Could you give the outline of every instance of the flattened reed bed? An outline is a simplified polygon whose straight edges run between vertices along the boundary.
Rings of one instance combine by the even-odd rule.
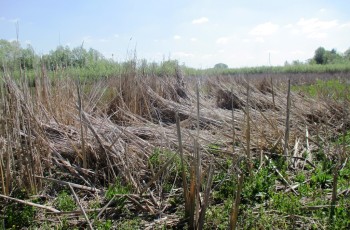
[[[183,85],[178,83],[176,77],[152,77],[134,75],[118,76],[99,82],[80,85],[82,108],[78,106],[77,82],[67,78],[55,80],[55,84],[50,84],[44,73],[37,81],[35,90],[31,91],[21,82],[17,83],[9,77],[3,77],[1,85],[1,144],[0,153],[2,172],[2,193],[8,195],[14,186],[24,187],[31,193],[38,193],[44,185],[39,177],[51,176],[59,179],[63,177],[86,186],[101,188],[116,181],[116,177],[122,178],[124,184],[130,184],[135,193],[139,193],[152,178],[149,167],[149,160],[156,147],[178,152],[178,145],[175,114],[179,113],[184,153],[190,157],[194,150],[194,143],[197,134],[196,89],[198,79],[186,78]],[[273,87],[268,79],[261,81],[246,81],[225,77],[201,79],[199,84],[200,102],[199,119],[200,128],[198,141],[203,157],[202,163],[204,167],[224,156],[214,154],[208,150],[208,145],[216,144],[222,153],[230,156],[242,156],[246,147],[246,122],[247,114],[244,109],[247,102],[247,84],[250,88],[249,104],[250,134],[250,147],[254,158],[262,151],[280,154],[283,147],[286,114],[287,94],[283,88]],[[296,141],[300,141],[299,149],[317,149],[317,137],[329,138],[330,129],[337,133],[342,125],[343,106],[335,101],[307,98],[297,93],[291,92],[290,133],[289,146],[295,146]],[[234,111],[235,134],[238,144],[233,152],[232,133],[232,104]],[[156,201],[162,199],[155,190]],[[306,144],[306,132],[310,141]],[[87,165],[83,167],[84,157]],[[161,207],[152,206],[155,210]]]
[[[91,150],[101,160],[110,154],[116,156],[119,151],[125,151],[125,144],[133,146],[141,159],[131,159],[131,161],[142,162],[151,154],[153,147],[160,145],[160,137],[176,144],[176,136],[174,132],[174,120],[175,112],[179,112],[184,132],[189,136],[188,151],[191,151],[191,138],[196,117],[195,110],[194,87],[195,81],[187,80],[187,100],[174,95],[174,91],[170,92],[173,88],[168,85],[172,84],[163,79],[135,77],[131,80],[122,78],[114,80],[116,85],[105,85],[106,88],[117,89],[118,81],[135,83],[134,87],[124,88],[121,94],[128,94],[121,97],[117,96],[109,102],[106,115],[106,107],[90,109],[87,105],[92,104],[96,107],[98,101],[91,103],[91,97],[84,95],[84,111],[88,111],[92,114],[86,114],[84,121],[85,141]],[[4,82],[7,89],[6,99],[8,105],[14,105],[14,100],[19,107],[16,113],[6,113],[15,116],[7,120],[18,120],[19,124],[6,124],[18,128],[12,133],[23,133],[28,136],[29,130],[34,140],[42,139],[47,141],[47,145],[56,150],[58,154],[71,155],[70,159],[76,160],[69,163],[79,164],[81,156],[81,140],[79,128],[79,117],[76,110],[77,96],[73,88],[69,90],[71,97],[64,97],[65,102],[55,100],[55,105],[43,102],[52,99],[40,97],[36,95],[24,96],[29,94],[9,78],[5,78]],[[201,137],[204,140],[202,146],[219,139],[222,143],[229,142],[230,132],[231,113],[224,105],[224,109],[213,100],[207,98],[214,98],[228,104],[227,100],[232,103],[232,98],[239,99],[239,104],[245,103],[244,99],[246,95],[243,84],[225,78],[221,81],[208,79],[204,84],[203,89],[208,85],[212,88],[209,92],[201,91],[201,98],[200,118],[202,126]],[[275,106],[272,106],[272,96],[265,92],[263,93],[251,84],[250,106],[252,111],[249,118],[253,121],[252,130],[252,142],[263,139],[271,144],[283,135],[285,114],[283,109],[286,105],[285,94],[281,90],[275,89]],[[292,143],[296,137],[303,138],[305,126],[312,126],[318,122],[327,121],[322,127],[334,128],[340,125],[339,121],[341,105],[330,105],[325,102],[303,97],[293,92],[292,96],[291,139]],[[244,127],[245,112],[238,106],[235,110],[235,121],[240,140],[244,145],[244,138],[240,132]],[[55,84],[48,93],[52,98],[56,98],[62,84]],[[102,145],[109,146],[111,152],[104,156],[101,152]],[[24,125],[31,123],[31,130],[23,129]],[[64,88],[68,90],[71,83],[67,81]],[[95,115],[91,111],[101,111]],[[49,89],[42,87],[41,92]],[[119,119],[113,117],[118,113]],[[111,107],[115,107],[110,114]],[[148,101],[145,104],[139,101]],[[61,92],[58,96],[64,96]],[[177,146],[173,146],[175,151]],[[93,169],[93,165],[88,166]]]

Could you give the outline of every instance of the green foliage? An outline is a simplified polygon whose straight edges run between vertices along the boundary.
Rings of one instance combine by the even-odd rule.
[[[317,48],[319,49],[316,49],[314,57],[314,61],[315,60],[317,64],[326,64],[326,60],[325,56],[326,52],[325,48],[321,47]]]
[[[214,199],[219,200],[225,200],[228,198],[232,198],[236,190],[237,179],[236,176],[231,173],[227,173],[223,171],[220,171],[220,172],[214,175],[214,183],[215,191],[213,191],[213,195]]]
[[[297,174],[295,178],[295,181],[301,183],[305,181],[306,177],[304,173],[305,172],[301,172],[297,173]]]
[[[214,144],[209,144],[207,148],[208,152],[212,154],[217,155],[220,153],[221,148],[219,144],[218,144],[212,143]]]
[[[31,225],[36,213],[36,209],[32,206],[27,205],[19,203],[9,203],[11,204],[5,206],[3,210],[4,212],[4,220],[5,228],[8,229],[21,229],[27,227]],[[13,197],[24,200],[28,198],[28,196],[25,190],[15,190],[12,195]],[[3,218],[1,217],[0,217],[0,221]]]
[[[228,65],[223,63],[218,63],[216,64],[215,64],[214,68],[217,69],[228,69]]]
[[[173,159],[173,160],[168,167],[162,174],[159,179],[159,183],[160,183],[164,192],[170,192],[173,187],[173,183],[179,182],[180,177],[178,177],[178,174],[182,169],[180,156],[177,153]],[[150,156],[149,161],[150,167],[153,172],[156,173],[160,170],[161,170],[165,163],[174,156],[175,153],[167,149],[155,148],[152,155]],[[187,172],[187,168],[185,164],[184,167],[185,172]]]
[[[71,195],[70,195],[65,191],[63,191],[59,193],[55,201],[55,208],[56,206],[58,210],[63,211],[72,211],[76,209],[76,207],[77,207],[75,202]]]
[[[114,224],[115,229],[126,230],[142,229],[141,228],[141,220],[138,218],[136,217],[132,219],[127,219],[119,221],[115,223]]]
[[[206,221],[204,227],[204,229],[227,229],[229,223],[229,219],[228,218],[233,200],[231,198],[224,200],[224,203],[217,205],[213,206],[209,206],[206,213]]]
[[[301,207],[300,198],[297,196],[293,194],[289,194],[282,192],[272,193],[272,206],[273,208],[285,213],[292,214],[298,214],[301,212],[300,207]]]
[[[118,177],[117,177],[113,185],[109,186],[106,192],[106,195],[105,195],[108,200],[112,199],[116,194],[128,194],[130,193],[132,189],[130,185],[126,184],[128,185],[123,184],[120,178]]]
[[[348,92],[349,86],[349,85],[340,80],[336,79],[325,81],[321,80],[317,80],[315,84],[308,85],[304,85],[292,86],[292,90],[304,92],[313,97],[325,97],[336,100],[342,100],[345,98],[350,99],[350,96]]]
[[[335,208],[335,216],[333,222],[333,228],[336,229],[349,229],[350,225],[350,213],[349,202],[344,201],[346,200],[341,200],[339,203],[338,207]]]
[[[325,50],[325,48],[321,47],[319,47],[315,52],[314,58],[313,58],[317,65],[318,64],[324,64],[337,63],[342,62],[342,58],[343,59],[340,54],[337,53],[335,49],[333,49],[329,51]]]
[[[246,178],[243,189],[242,194],[242,203],[244,203],[251,204],[256,202],[260,203],[269,198],[270,196],[271,190],[274,188],[276,177],[273,170],[271,166],[267,166],[267,167],[262,168],[256,173],[251,176]]]
[[[331,186],[332,176],[328,169],[328,171],[327,171],[322,167],[318,167],[313,175],[312,174],[311,181],[311,186],[312,186],[316,188],[320,188],[324,189]]]
[[[112,229],[113,224],[111,220],[99,221],[100,220],[96,221],[95,220],[94,225],[95,229],[102,230],[107,230]]]

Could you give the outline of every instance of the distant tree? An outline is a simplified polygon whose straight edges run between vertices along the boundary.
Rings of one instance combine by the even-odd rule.
[[[87,51],[81,46],[74,48],[71,53],[72,53],[72,63],[74,67],[85,67],[87,59]]]
[[[215,64],[214,68],[217,69],[227,69],[228,67],[228,65],[223,63],[219,63]]]
[[[314,61],[315,60],[317,64],[325,64],[326,62],[325,56],[326,52],[325,48],[321,47],[317,48],[319,49],[316,49],[314,57]]]
[[[342,57],[341,55],[337,53],[336,49],[333,48],[331,51],[326,51],[325,56],[325,64],[329,64],[330,62],[330,64],[342,62]]]
[[[28,44],[26,49],[21,49],[21,54],[20,58],[21,68],[24,69],[33,69],[36,57],[33,47],[29,44]]]
[[[350,48],[348,48],[344,53],[344,57],[349,60],[350,60]]]
[[[292,65],[297,66],[298,65],[302,65],[303,63],[299,60],[293,60],[292,63]]]

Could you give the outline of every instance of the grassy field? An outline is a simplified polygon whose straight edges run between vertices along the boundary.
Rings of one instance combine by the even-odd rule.
[[[24,71],[15,79],[8,73],[1,75],[0,101],[0,228],[11,229],[147,229],[344,229],[350,228],[350,171],[349,154],[350,146],[349,89],[348,74],[344,72],[333,73],[312,71],[287,73],[276,72],[241,74],[208,73],[200,78],[178,68],[166,70],[162,74],[143,71],[134,64],[87,81],[80,70],[63,70],[51,72],[43,68],[36,69],[29,78]],[[290,91],[287,83],[290,78]]]

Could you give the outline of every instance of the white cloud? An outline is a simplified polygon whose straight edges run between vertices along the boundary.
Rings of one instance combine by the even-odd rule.
[[[177,40],[181,39],[181,36],[177,35],[176,34],[173,38],[176,40]]]
[[[259,36],[252,39],[248,38],[247,38],[240,40],[244,43],[264,43],[265,41],[264,37],[261,37]]]
[[[350,22],[342,24],[341,23],[340,28],[350,28]]]
[[[189,40],[192,42],[196,42],[198,39],[193,37]]]
[[[113,37],[115,38],[119,38],[119,34],[114,34]]]
[[[20,18],[15,18],[7,20],[12,23],[16,23],[20,21]]]
[[[30,45],[31,45],[31,41],[29,40],[25,40],[25,44]]]
[[[99,42],[104,43],[108,42],[110,40],[103,38],[102,38],[98,40]]]
[[[338,24],[337,20],[327,21],[321,21],[321,20],[317,18],[313,18],[309,19],[302,18],[298,21],[297,25],[301,27],[303,32],[308,33],[315,33],[321,31],[330,29],[334,28],[338,26]]]
[[[92,43],[93,41],[92,37],[88,35],[87,35],[82,38],[82,39],[84,43]]]
[[[202,24],[207,22],[210,20],[206,17],[202,17],[197,19],[192,20],[192,24]]]
[[[266,40],[262,37],[255,37],[254,41],[260,43],[264,43],[265,41]]]
[[[192,53],[184,52],[181,51],[173,53],[174,58],[175,57],[182,58],[190,57],[194,57],[194,54]]]
[[[322,39],[326,38],[328,34],[326,33],[311,33],[306,37],[314,39]]]
[[[306,53],[303,51],[299,50],[298,50],[291,51],[291,54],[294,55],[303,55]]]
[[[223,45],[227,44],[230,40],[230,37],[221,37],[217,39],[216,42],[218,44]]]
[[[294,27],[293,24],[288,24],[284,26],[285,28],[290,29]]]
[[[202,57],[200,58],[205,59],[210,59],[215,55],[211,54],[204,54],[200,56]]]
[[[250,33],[251,35],[260,36],[266,36],[270,35],[274,33],[279,29],[279,25],[271,23],[272,22],[268,22],[263,24],[258,25],[251,30]]]
[[[272,49],[265,51],[270,54],[276,54],[280,53],[280,50],[270,50]]]
[[[326,9],[322,8],[318,11],[321,13],[327,12],[326,11]]]
[[[328,31],[335,28],[341,28],[342,26],[343,25],[339,25],[337,20],[323,21],[317,18],[313,18],[309,19],[301,18],[297,23],[297,25],[300,29],[306,36],[307,38],[316,39],[325,39],[328,35]]]

